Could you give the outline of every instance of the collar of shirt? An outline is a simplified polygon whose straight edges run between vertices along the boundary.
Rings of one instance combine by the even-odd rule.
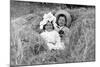
[[[58,26],[58,27],[61,31],[65,26]]]

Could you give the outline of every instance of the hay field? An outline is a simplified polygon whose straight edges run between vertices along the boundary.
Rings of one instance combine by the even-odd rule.
[[[37,3],[27,2],[11,1],[11,6],[10,15],[11,19],[10,26],[10,64],[13,65],[30,65],[45,64],[62,63],[67,63],[82,62],[86,62],[95,61],[95,6],[80,6],[60,4]],[[67,11],[71,14],[72,20],[72,21],[69,26],[71,33],[69,45],[65,46],[69,49],[68,50],[62,51],[50,51],[48,50],[46,45],[44,41],[40,36],[39,34],[41,31],[39,28],[39,23],[42,19],[42,16],[46,13],[50,12],[50,11],[54,13],[55,14],[59,9],[63,9]]]

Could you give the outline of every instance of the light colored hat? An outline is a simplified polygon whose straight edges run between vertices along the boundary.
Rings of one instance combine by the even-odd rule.
[[[71,21],[71,17],[69,13],[67,11],[63,10],[59,10],[55,15],[57,19],[59,15],[62,14],[66,16],[67,20],[67,25],[69,25]]]
[[[49,22],[53,21],[53,24],[55,27],[56,23],[55,25],[56,19],[55,15],[54,17],[53,15],[50,11],[48,14],[44,14],[43,19],[40,23],[40,29],[43,29],[43,27],[46,23],[47,24],[48,21],[51,21]]]

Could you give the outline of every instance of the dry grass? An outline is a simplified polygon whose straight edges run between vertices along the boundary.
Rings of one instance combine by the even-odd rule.
[[[59,63],[67,63],[74,62],[91,61],[95,61],[95,8],[89,8],[91,7],[85,8],[77,8],[73,9],[65,8],[71,15],[73,19],[72,20],[72,24],[71,22],[70,29],[71,33],[69,45],[65,46],[70,49],[67,49],[63,51],[49,51],[45,43],[42,38],[41,38],[39,34],[42,31],[39,28],[39,23],[42,19],[43,14],[47,12],[52,11],[56,12],[59,9],[61,9],[60,6],[55,6],[55,5],[51,7],[50,6],[48,7],[41,5],[43,6],[38,6],[35,4],[31,4],[31,6],[28,2],[28,4],[21,5],[23,4],[18,5],[18,3],[14,5],[16,6],[12,6],[13,4],[11,6],[11,32],[11,49],[10,53],[11,59],[11,65],[27,65],[42,64]],[[29,8],[31,7],[32,9]],[[33,9],[36,8],[35,10]],[[33,6],[34,5],[36,6]]]

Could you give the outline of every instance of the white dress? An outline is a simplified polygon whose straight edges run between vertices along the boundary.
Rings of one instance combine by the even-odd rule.
[[[63,41],[62,43],[59,35],[57,31],[54,30],[49,32],[47,31],[45,31],[40,34],[42,38],[46,41],[47,45],[50,50],[54,49],[58,49],[63,50],[65,47]]]

